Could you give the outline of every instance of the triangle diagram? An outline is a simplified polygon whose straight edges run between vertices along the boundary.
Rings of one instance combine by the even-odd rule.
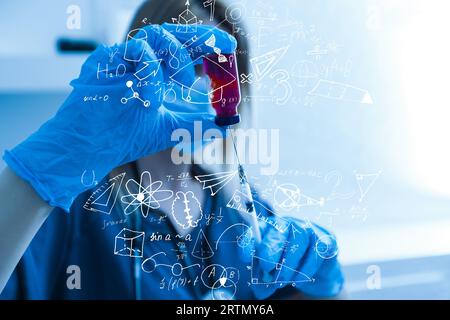
[[[357,182],[360,192],[360,197],[359,202],[361,202],[365,196],[367,194],[378,178],[380,176],[381,172],[377,172],[379,173],[369,174],[355,174]]]
[[[248,208],[243,204],[252,200],[248,196],[242,192],[236,189],[231,198],[227,204],[226,207],[233,209],[234,209],[243,213],[248,213],[250,212]]]
[[[192,253],[193,256],[200,259],[207,259],[213,256],[214,252],[207,239],[202,229],[201,228],[196,239]]]
[[[210,47],[215,47],[216,39],[214,34],[210,34],[212,35],[204,42],[205,44],[206,45]]]
[[[270,51],[260,56],[250,59],[255,75],[258,81],[259,81],[266,76],[281,59],[288,50],[289,46],[284,47]]]
[[[251,273],[251,277],[255,283],[260,284],[277,284],[288,283],[311,282],[315,281],[310,277],[306,275],[306,274],[295,269],[287,266],[283,263],[280,263],[265,259],[255,255],[252,258]],[[271,280],[267,281],[264,277],[264,275],[259,269],[261,268],[255,268],[255,266],[260,265],[261,261],[264,261],[265,263],[273,266],[273,269],[278,271],[278,276],[271,277]],[[284,272],[285,269],[289,270],[290,272],[295,274],[292,280],[288,281],[282,280],[278,280],[279,275]]]
[[[83,208],[89,211],[95,212],[99,212],[107,214],[110,214],[117,200],[125,175],[125,173],[121,173],[103,184],[92,193],[86,202],[83,206]]]
[[[115,185],[115,183],[114,183],[110,186],[104,191],[95,199],[93,200],[92,204],[97,204],[103,206],[107,206],[111,197],[113,189]]]

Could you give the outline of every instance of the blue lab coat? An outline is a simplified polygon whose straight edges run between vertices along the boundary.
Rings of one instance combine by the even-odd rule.
[[[93,190],[80,195],[75,201],[68,215],[56,207],[34,238],[16,268],[5,288],[0,295],[0,299],[185,299],[222,298],[220,290],[212,290],[203,284],[202,279],[211,275],[212,268],[202,275],[202,271],[207,265],[218,264],[216,273],[222,273],[224,268],[234,268],[235,274],[233,282],[226,286],[226,294],[236,299],[252,299],[250,266],[239,259],[241,249],[236,240],[243,232],[242,226],[228,227],[244,222],[239,212],[226,206],[231,195],[222,190],[213,197],[205,189],[206,201],[202,205],[203,217],[198,225],[191,233],[191,240],[182,241],[182,237],[177,237],[172,223],[157,210],[152,210],[145,219],[138,210],[129,215],[124,215],[122,206],[116,204],[109,214],[88,211],[83,207]],[[124,228],[146,232],[142,257],[132,257],[115,254],[123,243],[120,237]],[[143,269],[140,263],[157,253],[155,260],[158,264],[156,268],[149,260]],[[256,210],[265,216],[272,214],[257,202]],[[72,266],[79,267],[80,282],[73,281],[74,270]],[[197,242],[200,230],[205,232]],[[212,279],[218,279],[219,275],[213,275]],[[81,288],[74,287],[74,283],[78,283]],[[209,287],[214,287],[214,283],[209,283]],[[165,237],[170,234],[170,241]],[[221,240],[216,243],[221,234]],[[208,277],[205,282],[211,281]]]

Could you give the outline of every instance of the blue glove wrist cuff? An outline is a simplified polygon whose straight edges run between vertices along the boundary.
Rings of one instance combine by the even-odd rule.
[[[32,174],[14,155],[11,151],[6,150],[4,153],[3,158],[6,163],[11,170],[15,172],[15,174],[24,180],[30,183],[40,197],[51,206],[56,207],[61,207],[64,211],[69,212],[70,208],[73,201],[59,201],[52,199],[48,192],[47,192],[45,188]]]

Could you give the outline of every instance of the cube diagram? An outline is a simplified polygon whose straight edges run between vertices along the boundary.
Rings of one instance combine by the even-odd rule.
[[[120,232],[115,238],[115,245],[114,254],[117,255],[133,257],[143,257],[143,249],[145,236],[144,232],[135,231],[125,228],[123,228]]]
[[[178,17],[177,32],[188,33],[196,32],[197,30],[197,26],[198,20],[194,13],[188,9],[187,9],[180,13]]]

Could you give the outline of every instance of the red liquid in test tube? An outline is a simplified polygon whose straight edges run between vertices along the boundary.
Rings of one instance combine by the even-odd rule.
[[[237,109],[241,99],[239,83],[239,75],[237,67],[236,55],[234,54],[214,54],[208,55],[203,58],[203,68],[205,72],[209,77],[211,81],[211,86],[210,99],[212,106],[216,112],[215,123],[220,126],[229,126],[240,122],[240,116]],[[245,196],[244,201],[250,218],[249,223],[252,229],[252,233],[257,244],[261,242],[261,235],[252,196],[251,189],[249,184],[243,167],[240,163],[236,145],[233,137],[233,143],[238,165],[239,176],[242,192]]]
[[[234,53],[230,54],[212,54],[208,55],[203,58],[203,66],[205,73],[209,76],[211,83],[211,92],[210,99],[212,106],[216,112],[216,117],[215,121],[218,126],[229,126],[240,122],[240,116],[237,109],[241,99],[239,83],[239,73],[238,73],[236,57]]]

